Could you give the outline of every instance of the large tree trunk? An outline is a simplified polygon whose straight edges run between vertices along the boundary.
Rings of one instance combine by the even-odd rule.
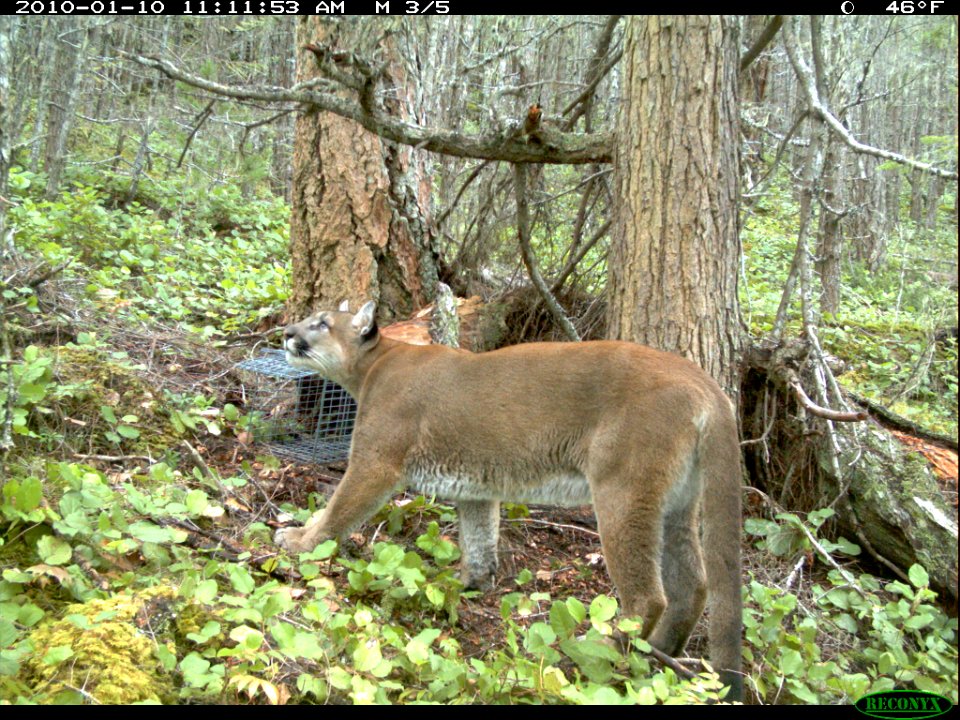
[[[632,340],[685,355],[700,364],[735,398],[738,392],[741,331],[737,294],[737,275],[740,250],[738,224],[739,143],[737,93],[738,49],[736,23],[724,17],[677,16],[628,18],[623,67],[623,106],[618,124],[615,157],[619,222],[612,242],[609,263],[609,337]]]
[[[319,306],[330,306],[344,299],[378,301],[381,320],[405,317],[434,298],[437,281],[436,262],[424,209],[429,199],[429,184],[416,159],[416,151],[382,140],[351,121],[328,113],[310,113],[300,116],[296,126],[292,198],[291,249],[293,264],[293,290],[289,305],[291,316],[302,317]],[[365,27],[353,20],[333,23],[314,16],[299,20],[297,44],[299,48],[308,43],[363,52]],[[389,69],[386,81],[394,83],[394,97],[400,98],[387,111],[402,113],[404,74],[398,61]],[[301,82],[317,77],[318,72],[313,54],[300,52],[297,80]],[[394,46],[386,46],[383,52],[392,52]]]

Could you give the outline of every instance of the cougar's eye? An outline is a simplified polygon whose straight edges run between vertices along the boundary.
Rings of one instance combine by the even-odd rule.
[[[310,324],[310,330],[317,331],[326,330],[330,329],[325,319],[322,318],[315,321]]]

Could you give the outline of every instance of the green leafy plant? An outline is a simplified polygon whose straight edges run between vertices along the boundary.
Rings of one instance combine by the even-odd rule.
[[[758,695],[767,702],[849,703],[868,693],[908,686],[957,699],[957,622],[934,604],[936,596],[929,588],[929,576],[919,564],[910,568],[910,585],[898,581],[882,584],[868,574],[856,576],[834,569],[827,574],[829,586],[813,585],[812,592],[817,604],[817,612],[800,604],[795,594],[752,581],[745,590],[744,626],[746,639],[745,658],[753,669],[749,679]],[[780,523],[749,518],[746,530],[762,538],[758,545],[775,555],[789,557],[810,552],[815,539],[821,551],[857,555],[860,549],[842,539],[833,544],[815,536],[817,530],[833,511],[821,510],[809,514],[806,522],[789,512],[778,516]],[[827,656],[820,644],[826,634],[845,650]]]

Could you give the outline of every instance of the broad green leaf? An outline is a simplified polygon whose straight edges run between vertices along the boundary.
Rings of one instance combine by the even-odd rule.
[[[378,666],[383,659],[380,647],[379,642],[376,638],[370,638],[361,642],[353,652],[353,660],[354,668],[359,672],[369,672]]]
[[[785,648],[781,650],[781,656],[780,671],[788,677],[799,675],[803,673],[804,663],[802,655],[796,650],[789,648]]]
[[[552,604],[550,611],[550,624],[558,637],[565,638],[570,637],[574,632],[579,624],[571,613],[565,602],[557,601]]]
[[[74,655],[74,652],[70,646],[57,646],[50,649],[43,655],[42,662],[49,665],[56,665],[66,660]]]
[[[140,521],[130,524],[126,531],[135,538],[143,542],[149,542],[162,543],[166,542],[179,543],[184,541],[188,535],[185,532],[178,530],[162,527],[146,521]]]
[[[374,561],[368,565],[368,571],[376,575],[388,575],[392,573],[400,566],[404,558],[405,552],[402,547],[395,545],[383,543],[378,543],[374,550]]]
[[[263,635],[260,631],[248,626],[243,625],[233,628],[228,635],[231,639],[249,649],[254,650],[259,649],[263,642]]]
[[[557,639],[557,634],[550,625],[542,622],[533,623],[528,629],[524,642],[525,649],[532,654],[543,657],[549,662],[559,660],[559,656],[551,646]]]
[[[407,643],[404,650],[407,656],[415,665],[423,665],[429,660],[430,652],[427,644],[417,639],[414,639]]]
[[[0,648],[3,648],[12,645],[18,637],[18,633],[13,623],[6,619],[0,618]]]
[[[657,702],[657,697],[653,688],[651,687],[641,687],[637,692],[636,702],[640,705],[655,705]]]
[[[18,403],[23,405],[28,404],[36,404],[41,402],[45,397],[47,388],[47,384],[23,383],[17,388],[18,396]]]
[[[16,509],[22,512],[26,513],[31,511],[38,507],[43,497],[42,485],[39,479],[35,477],[28,477],[23,480],[14,496],[14,500]]]
[[[68,562],[72,556],[72,549],[70,545],[56,536],[47,535],[39,539],[37,546],[37,550],[39,555],[44,562],[50,565],[62,565]]]
[[[117,433],[121,436],[128,439],[135,439],[139,438],[141,434],[139,430],[133,427],[126,425],[119,425],[117,428]]]
[[[250,593],[255,589],[256,585],[254,578],[244,566],[235,564],[228,565],[227,573],[234,589],[238,592],[245,595]]]
[[[193,598],[200,602],[208,604],[212,602],[219,592],[216,580],[209,579],[199,583],[194,591]]]
[[[31,627],[41,620],[47,614],[39,607],[32,603],[26,603],[19,608],[17,615],[17,621],[25,627]]]
[[[914,564],[909,569],[908,574],[911,584],[917,588],[925,588],[929,586],[929,576],[925,568],[918,564]]]
[[[587,612],[586,608],[580,600],[574,597],[567,598],[566,605],[572,617],[578,624],[586,620]]]
[[[424,589],[425,594],[428,600],[434,607],[439,608],[443,607],[446,597],[445,593],[443,589],[433,584],[427,584]]]
[[[617,602],[614,598],[603,595],[599,595],[590,603],[590,618],[592,623],[601,623],[606,622],[612,619],[616,613],[617,607]]]

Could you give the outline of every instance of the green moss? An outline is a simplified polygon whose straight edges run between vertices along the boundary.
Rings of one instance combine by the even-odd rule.
[[[202,605],[191,603],[182,608],[178,613],[175,622],[174,632],[176,643],[178,647],[184,646],[188,651],[196,648],[197,644],[196,639],[188,639],[187,636],[191,634],[200,634],[209,622],[222,623],[221,618]],[[207,643],[216,640],[222,642],[226,637],[225,633],[219,632],[209,637]]]
[[[169,587],[152,589],[135,595],[124,595],[67,606],[62,619],[40,624],[28,637],[36,651],[24,664],[20,678],[38,694],[36,699],[44,703],[76,702],[88,699],[104,704],[127,704],[146,701],[173,702],[176,696],[172,677],[163,669],[156,653],[157,640],[151,636],[155,618],[163,614],[157,610],[173,602],[176,591]]]

